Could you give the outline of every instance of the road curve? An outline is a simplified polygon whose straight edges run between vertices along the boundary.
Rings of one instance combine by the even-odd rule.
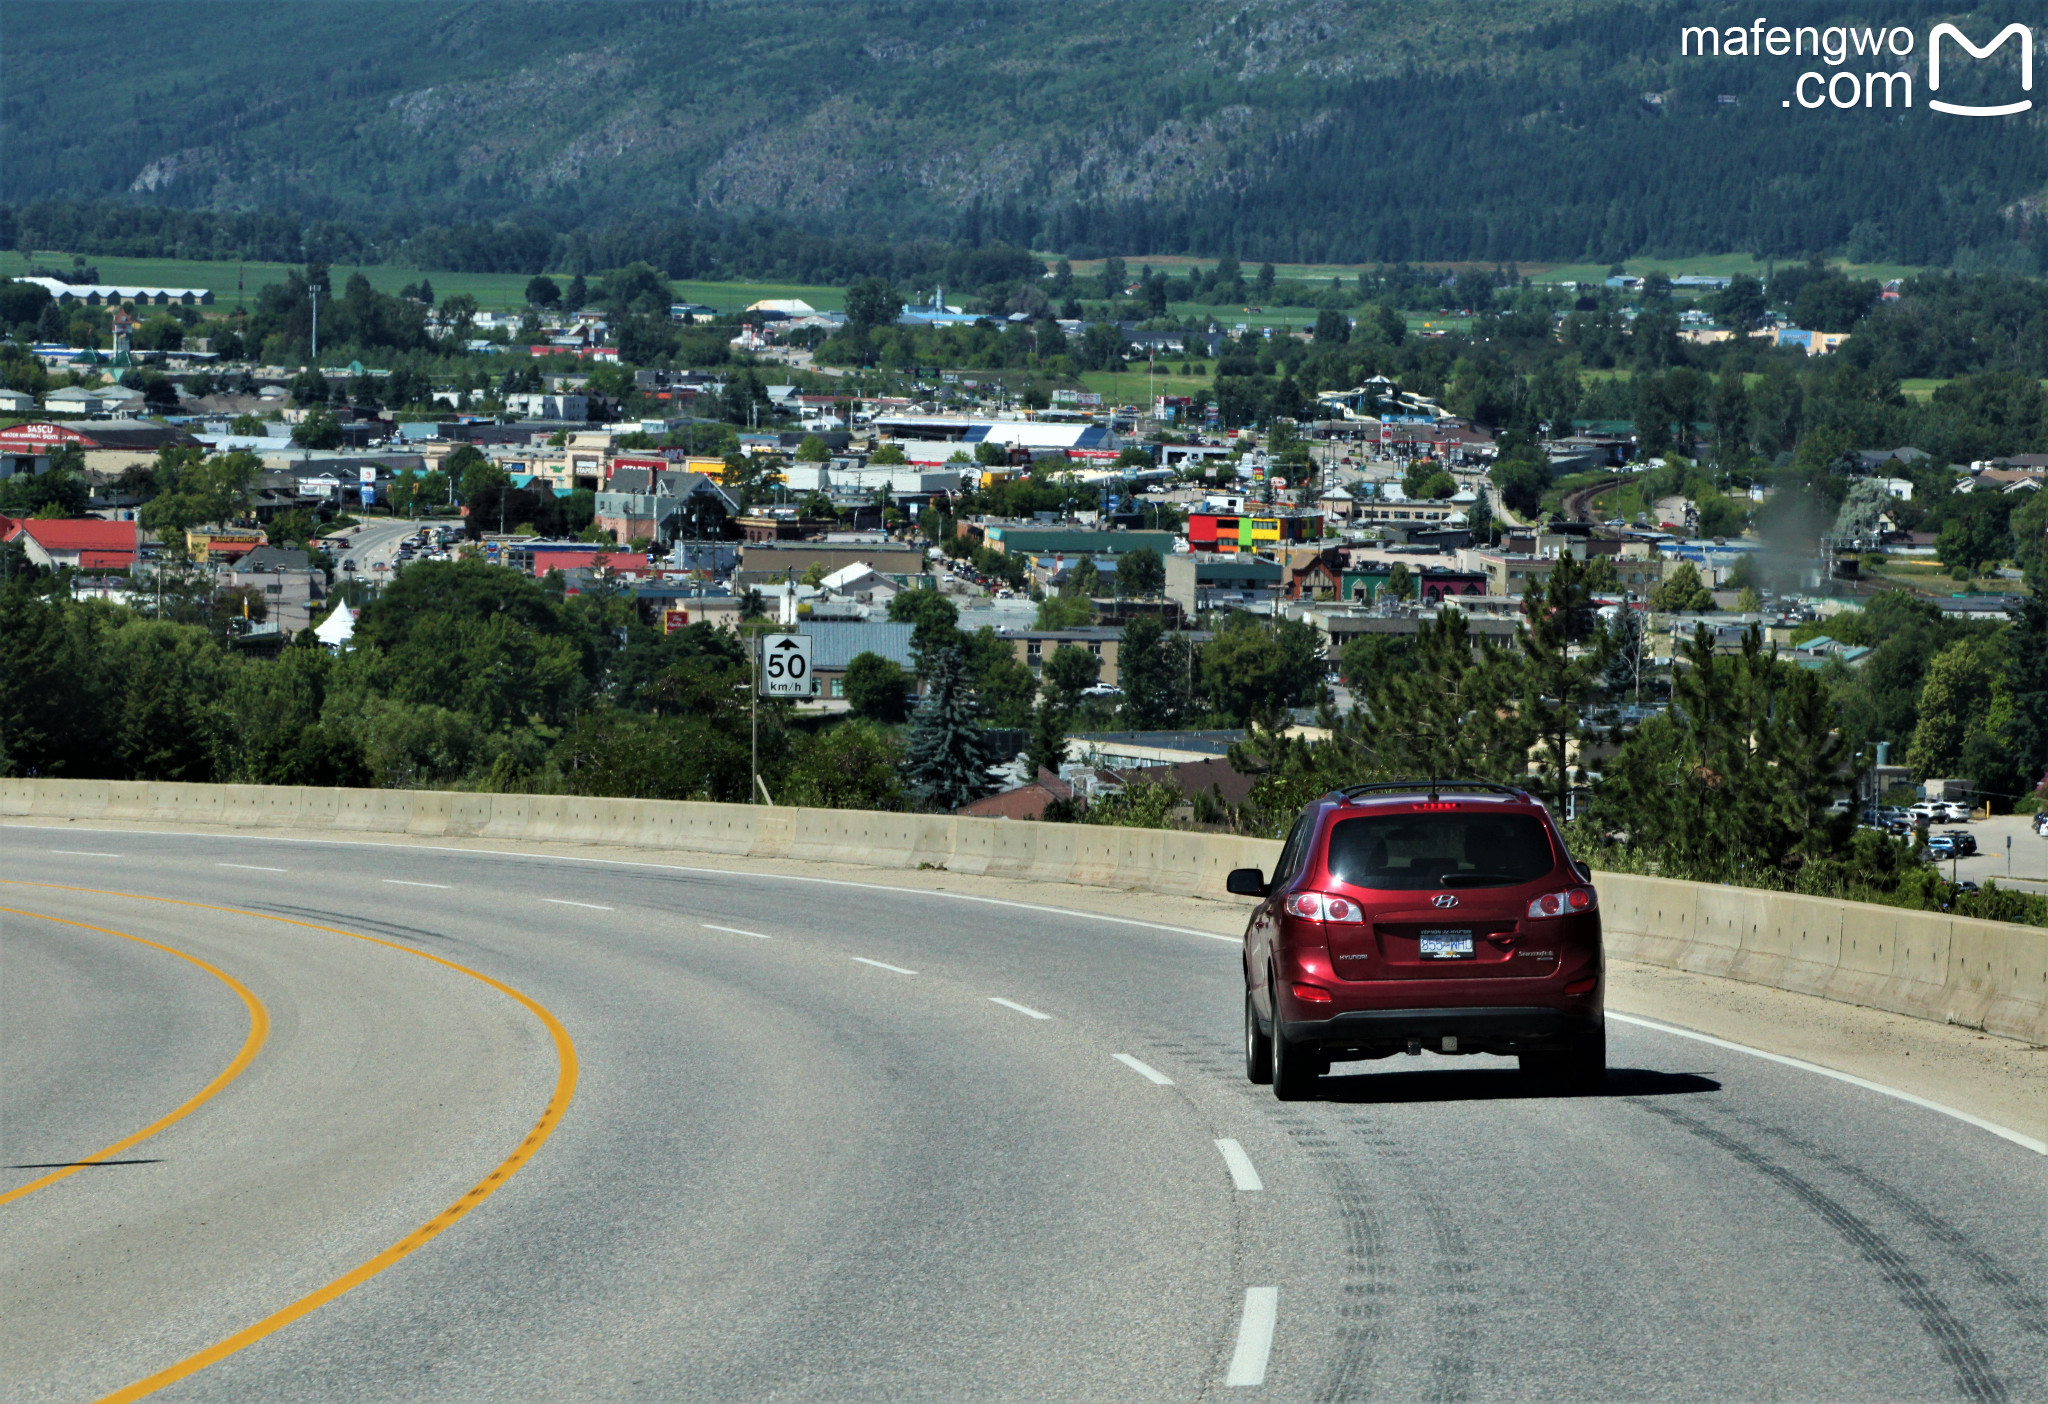
[[[1323,1101],[1282,1105],[1241,1078],[1238,969],[1232,944],[1192,933],[898,889],[642,864],[227,836],[0,827],[0,1194],[142,1130],[216,1079],[250,1037],[251,1010],[203,961],[261,1003],[268,1036],[239,1073],[186,1115],[123,1151],[0,1208],[0,1397],[93,1399],[135,1385],[355,1273],[350,1290],[156,1392],[158,1399],[912,1398],[2031,1399],[2048,1393],[2048,1158],[1937,1113],[1783,1065],[1617,1021],[1604,1096],[1535,1096],[1500,1059],[1399,1059],[1326,1080]],[[461,1221],[378,1271],[362,1269],[456,1204],[525,1145],[552,1106],[552,1134]],[[563,1106],[564,1052],[546,1020],[558,1020],[581,1071]]]

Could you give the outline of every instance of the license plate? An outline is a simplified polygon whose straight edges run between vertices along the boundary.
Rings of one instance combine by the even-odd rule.
[[[1419,934],[1420,958],[1427,959],[1464,959],[1474,957],[1474,941],[1471,931],[1427,931]]]

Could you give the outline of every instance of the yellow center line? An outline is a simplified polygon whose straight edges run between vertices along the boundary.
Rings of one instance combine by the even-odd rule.
[[[564,1026],[551,1012],[521,991],[469,967],[395,942],[321,924],[215,904],[62,885],[0,880],[0,885],[30,887],[153,902],[256,918],[339,935],[393,949],[456,971],[499,991],[531,1012],[549,1032],[558,1057],[558,1078],[548,1104],[526,1138],[494,1170],[436,1217],[368,1261],[244,1329],[102,1399],[98,1404],[126,1404],[200,1371],[282,1329],[380,1273],[460,1221],[498,1190],[544,1145],[562,1119],[574,1094],[579,1070],[574,1045]]]
[[[5,1205],[128,1150],[193,1112],[236,1078],[246,1069],[266,1040],[270,1024],[266,1008],[249,989],[217,967],[176,948],[129,933],[42,913],[0,906],[0,913],[32,918],[114,936],[148,946],[195,965],[224,983],[239,996],[249,1011],[249,1030],[239,1052],[207,1085],[175,1109],[126,1138],[30,1182],[0,1195],[0,1205]]]

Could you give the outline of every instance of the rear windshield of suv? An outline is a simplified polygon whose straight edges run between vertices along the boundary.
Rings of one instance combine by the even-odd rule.
[[[1343,819],[1330,831],[1328,867],[1338,881],[1369,889],[1404,890],[1515,885],[1539,879],[1552,871],[1556,863],[1544,825],[1532,815],[1483,812],[1380,816]]]

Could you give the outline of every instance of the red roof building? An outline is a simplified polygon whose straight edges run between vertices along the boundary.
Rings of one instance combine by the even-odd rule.
[[[526,568],[536,577],[544,577],[551,571],[569,571],[604,566],[617,575],[635,577],[659,573],[660,569],[644,554],[637,554],[614,547],[593,546],[587,550],[546,549],[522,551],[515,547],[506,552],[506,563],[517,569]]]
[[[91,572],[126,572],[134,566],[139,540],[135,523],[87,519],[16,519],[0,517],[0,540],[22,543],[31,562],[48,569],[64,567]]]

